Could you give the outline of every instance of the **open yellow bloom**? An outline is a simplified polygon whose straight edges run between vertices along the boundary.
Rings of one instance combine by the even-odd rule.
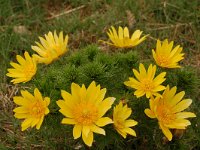
[[[151,97],[150,102],[150,109],[145,109],[145,113],[148,117],[153,118],[157,118],[158,120],[159,125],[162,130],[162,131],[164,134],[168,139],[170,142],[172,139],[172,134],[169,129],[186,129],[187,126],[191,124],[189,120],[188,120],[185,118],[196,117],[196,116],[194,113],[190,112],[181,112],[190,106],[192,102],[192,100],[190,99],[182,99],[185,94],[185,92],[183,91],[176,94],[177,87],[174,87],[170,89],[168,85],[166,89],[163,93],[162,97],[155,97],[157,98]]]
[[[154,60],[155,60],[158,66],[168,68],[180,68],[180,66],[178,64],[179,61],[183,59],[184,59],[184,53],[181,53],[182,49],[183,48],[179,46],[181,45],[176,46],[173,50],[172,48],[174,43],[173,41],[169,43],[167,39],[165,39],[162,44],[161,46],[161,41],[159,40],[157,40],[156,51],[152,50]]]
[[[137,30],[133,33],[131,37],[130,37],[128,28],[126,26],[124,29],[120,26],[118,30],[118,34],[116,30],[112,25],[110,30],[109,28],[109,32],[107,32],[107,33],[109,37],[112,42],[112,43],[104,41],[106,43],[110,45],[111,45],[122,48],[128,48],[133,47],[139,44],[145,40],[147,36],[147,35],[142,37],[141,39],[140,37],[142,33],[142,31],[138,30]]]
[[[136,134],[134,130],[129,127],[132,127],[138,124],[138,122],[136,122],[136,121],[132,119],[128,119],[127,121],[127,118],[131,115],[132,111],[130,107],[129,109],[126,104],[124,107],[121,101],[117,106],[116,105],[113,112],[113,116],[114,126],[118,133],[124,137],[122,138],[126,138],[127,134],[129,134],[133,136],[136,136]]]
[[[85,144],[89,146],[92,146],[93,138],[93,132],[100,134],[105,135],[105,130],[99,127],[102,127],[108,124],[113,123],[112,119],[111,119],[107,117],[103,117],[106,112],[110,109],[115,99],[114,97],[109,97],[105,99],[104,98],[104,97],[106,93],[106,89],[100,89],[100,85],[96,86],[95,82],[93,81],[89,86],[87,90],[83,84],[81,88],[80,86],[74,83],[72,83],[71,88],[71,94],[63,90],[62,89],[61,94],[64,100],[58,100],[57,103],[60,108],[62,109],[58,110],[66,117],[62,121],[63,124],[70,124],[74,125],[73,132],[74,139],[75,139],[79,138],[82,133],[82,138]]]
[[[124,82],[125,85],[135,89],[138,89],[134,92],[134,96],[135,94],[137,98],[138,98],[146,94],[146,97],[149,98],[153,95],[161,95],[157,92],[164,90],[165,88],[166,87],[161,85],[166,79],[164,78],[166,74],[166,72],[163,72],[159,74],[159,75],[155,77],[156,69],[156,65],[152,66],[152,64],[149,66],[147,72],[143,64],[140,63],[139,68],[139,73],[137,70],[133,69],[133,72],[136,78],[136,79],[131,77],[130,76],[129,81]]]
[[[34,95],[25,90],[20,92],[22,96],[16,96],[13,98],[15,103],[20,106],[14,109],[13,111],[15,112],[14,116],[19,119],[26,119],[21,123],[22,131],[26,130],[29,127],[33,128],[32,127],[36,126],[36,129],[40,129],[42,123],[44,119],[44,116],[48,114],[49,112],[48,106],[50,102],[50,98],[48,97],[43,98],[41,94],[37,88],[35,88],[34,91]]]
[[[15,68],[10,68],[8,69],[8,73],[6,75],[13,78],[16,78],[10,81],[13,82],[15,84],[22,82],[24,83],[30,81],[32,78],[36,73],[37,69],[37,65],[35,59],[31,57],[30,56],[28,52],[25,52],[24,54],[25,58],[21,57],[23,56],[17,55],[16,58],[19,63],[19,64],[12,62],[9,64]]]
[[[33,57],[35,57],[38,62],[41,63],[49,64],[53,61],[57,59],[62,55],[68,51],[67,45],[68,43],[68,35],[65,36],[65,38],[63,38],[63,32],[60,32],[59,35],[59,37],[55,31],[54,30],[54,34],[51,32],[50,32],[46,35],[45,33],[45,39],[41,37],[39,37],[41,44],[37,42],[36,41],[37,46],[32,46],[32,48],[36,53],[37,51],[38,55],[34,54]]]

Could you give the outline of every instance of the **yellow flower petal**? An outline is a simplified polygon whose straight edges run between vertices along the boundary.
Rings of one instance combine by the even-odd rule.
[[[30,118],[26,119],[22,122],[21,126],[23,128],[21,130],[23,131],[27,129],[29,127],[30,127],[33,120]]]
[[[194,113],[190,112],[178,112],[180,113],[176,113],[176,117],[179,118],[187,118],[196,117],[196,115]]]
[[[172,107],[176,105],[177,103],[181,101],[185,94],[185,92],[183,91],[179,93],[174,96],[172,100],[171,98],[170,106],[172,106]]]
[[[14,117],[20,119],[28,118],[28,115],[25,113],[16,113],[15,112]]]
[[[43,101],[42,95],[41,94],[37,88],[35,88],[34,91],[34,96],[38,98],[38,100]]]
[[[77,124],[76,123],[73,129],[73,135],[74,139],[76,139],[80,137],[82,132],[82,126]]]
[[[90,131],[87,137],[83,134],[82,135],[83,140],[86,145],[90,147],[92,146],[93,138],[93,133],[91,132]]]
[[[153,119],[154,118],[156,118],[155,114],[149,109],[145,109],[145,111],[144,111],[147,116]]]
[[[63,124],[76,124],[75,120],[73,119],[67,118],[63,118],[61,122]]]
[[[57,104],[61,109],[58,111],[60,112],[65,116],[71,118],[73,118],[73,114],[72,113],[71,108],[68,107],[66,103],[67,102],[65,102],[61,100],[60,100],[56,102]]]
[[[162,131],[169,141],[173,140],[172,139],[172,134],[169,129],[160,123],[159,124]]]
[[[99,117],[101,117],[110,109],[112,104],[114,103],[115,99],[114,97],[109,97],[105,99],[99,106]]]
[[[125,123],[126,128],[127,127],[131,127],[137,125],[139,123],[137,121],[133,120],[126,120]]]
[[[15,96],[14,98],[13,96],[13,101],[18,105],[26,105],[26,106],[30,105],[31,101],[28,100],[23,98],[24,97],[19,96]]]
[[[21,106],[23,107],[18,107],[13,110],[14,112],[19,113],[24,113],[22,114],[27,113],[29,112],[29,109],[25,107]]]
[[[179,112],[184,110],[191,105],[192,101],[191,99],[187,99],[183,100],[173,107],[172,112],[173,113]]]
[[[126,128],[122,129],[123,131],[131,135],[136,137],[136,133],[133,129],[129,128]]]
[[[44,116],[42,116],[36,126],[36,129],[39,130],[41,126],[44,119]]]
[[[91,127],[91,131],[99,134],[105,135],[105,130],[95,125],[92,125]]]
[[[99,119],[95,122],[96,125],[101,127],[106,125],[109,124],[113,123],[112,119],[111,119],[107,117],[103,117]]]
[[[87,137],[90,131],[91,131],[90,126],[83,126],[82,129],[82,134],[83,134]]]
[[[40,120],[40,118],[34,118],[32,121],[31,125],[32,129],[36,124],[38,124]]]

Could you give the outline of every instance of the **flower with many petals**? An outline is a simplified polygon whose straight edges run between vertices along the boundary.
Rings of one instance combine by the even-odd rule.
[[[35,59],[31,57],[30,56],[28,52],[25,52],[24,54],[25,58],[21,57],[23,56],[17,55],[16,58],[19,63],[19,64],[12,62],[9,64],[15,68],[10,68],[8,69],[8,73],[6,75],[13,78],[16,78],[10,81],[13,82],[15,84],[22,82],[24,83],[30,81],[32,78],[36,73],[37,69],[37,65]]]
[[[26,130],[29,127],[33,128],[32,127],[36,126],[36,129],[40,129],[42,123],[44,119],[44,116],[48,114],[49,112],[48,106],[50,102],[50,98],[48,97],[43,98],[41,94],[37,88],[35,88],[34,91],[34,95],[25,90],[21,91],[21,95],[23,96],[16,96],[13,98],[15,103],[20,106],[14,109],[13,111],[15,112],[14,116],[19,119],[26,119],[21,123],[22,131]]]
[[[60,112],[65,116],[61,123],[64,124],[69,124],[74,125],[73,132],[74,139],[75,139],[79,138],[82,133],[82,138],[85,144],[89,146],[91,146],[93,141],[93,132],[96,133],[100,134],[105,135],[105,130],[99,127],[102,127],[108,124],[113,123],[112,119],[111,119],[107,117],[103,117],[105,114],[111,107],[115,99],[114,97],[109,97],[105,99],[104,98],[104,97],[106,93],[106,89],[100,89],[100,85],[96,86],[95,82],[93,81],[89,86],[87,90],[83,84],[81,88],[80,86],[74,83],[71,84],[71,94],[63,90],[62,89],[61,94],[64,100],[58,100],[57,103],[60,108]]]
[[[127,118],[131,115],[132,111],[130,107],[129,109],[126,104],[124,107],[121,101],[116,107],[115,105],[113,112],[113,116],[114,126],[118,133],[124,137],[122,138],[126,138],[127,134],[129,134],[133,136],[136,136],[136,134],[134,130],[129,127],[132,127],[138,124],[138,122],[136,122],[136,121],[132,119],[128,119],[127,121]]]
[[[172,139],[172,134],[170,130],[168,129],[186,129],[187,126],[191,124],[189,120],[188,120],[185,118],[196,117],[196,116],[194,113],[190,112],[182,112],[191,105],[192,101],[191,99],[182,99],[185,94],[185,92],[183,91],[176,94],[176,87],[174,87],[170,89],[168,85],[166,89],[163,93],[162,97],[151,97],[150,102],[150,109],[145,109],[145,113],[148,117],[153,118],[157,118],[158,120],[159,125],[161,129],[164,134],[168,139],[170,142]]]
[[[159,74],[159,75],[155,77],[156,69],[156,65],[152,66],[152,64],[149,66],[147,72],[143,64],[140,64],[139,67],[139,73],[137,70],[133,69],[133,72],[136,78],[136,79],[131,77],[130,76],[129,81],[125,81],[124,83],[125,85],[135,89],[138,89],[134,92],[134,96],[135,94],[137,98],[138,98],[146,94],[146,97],[149,98],[153,95],[161,95],[157,92],[164,90],[165,88],[166,87],[161,85],[165,80],[165,78],[166,72],[163,72]]]
[[[39,54],[35,54],[32,56],[35,57],[38,62],[38,63],[42,63],[49,64],[53,61],[57,59],[62,55],[68,51],[67,45],[68,43],[68,35],[65,36],[65,38],[63,38],[63,32],[60,32],[59,35],[59,37],[55,31],[54,30],[54,34],[51,32],[50,32],[46,35],[45,33],[45,38],[39,37],[41,44],[37,42],[36,41],[37,46],[32,46],[32,49],[36,52]]]
[[[130,37],[128,28],[126,26],[124,29],[120,26],[118,30],[118,34],[116,30],[112,25],[110,30],[109,28],[109,32],[107,32],[107,33],[109,37],[112,42],[112,43],[104,41],[102,41],[110,45],[122,48],[128,48],[133,47],[139,44],[145,40],[147,36],[147,35],[142,37],[141,39],[140,37],[142,33],[142,31],[138,30],[137,30],[133,33],[131,37]]]
[[[179,61],[183,59],[184,59],[184,53],[180,53],[182,52],[182,47],[179,46],[181,45],[176,46],[173,50],[172,48],[174,43],[173,41],[169,43],[167,39],[165,39],[161,45],[161,40],[157,40],[156,51],[152,50],[154,60],[155,60],[158,66],[166,68],[180,68],[180,66],[178,64]]]

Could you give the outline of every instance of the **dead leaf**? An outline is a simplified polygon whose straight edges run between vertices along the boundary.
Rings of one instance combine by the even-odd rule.
[[[129,10],[126,10],[127,20],[129,28],[132,28],[133,26],[136,22],[134,14]]]
[[[13,27],[13,31],[18,34],[30,34],[30,32],[27,28],[26,26],[20,25],[19,26],[15,26]]]

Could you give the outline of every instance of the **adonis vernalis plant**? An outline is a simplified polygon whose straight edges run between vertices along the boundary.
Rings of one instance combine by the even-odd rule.
[[[138,124],[138,122],[132,119],[128,119],[128,116],[129,118],[132,112],[131,108],[127,108],[129,107],[126,105],[124,107],[122,102],[121,102],[116,106],[114,107],[113,114],[113,118],[114,126],[117,131],[120,135],[122,135],[123,138],[126,138],[127,134],[129,134],[133,136],[136,136],[136,132],[132,129],[129,127],[132,127]]]
[[[142,32],[143,31],[137,30],[132,34],[132,36],[129,35],[129,31],[127,27],[124,28],[124,29],[120,26],[118,30],[118,34],[116,30],[112,25],[110,30],[109,28],[109,32],[107,32],[107,33],[109,37],[112,42],[112,43],[104,41],[102,41],[110,45],[117,47],[124,48],[128,48],[136,46],[142,42],[146,39],[147,35],[146,35],[141,38],[140,39]]]
[[[157,118],[158,120],[159,125],[162,130],[162,131],[169,141],[171,141],[173,136],[170,130],[168,129],[186,129],[187,126],[191,124],[189,120],[186,118],[195,117],[197,116],[194,113],[190,112],[182,112],[191,105],[192,101],[191,99],[182,99],[186,93],[183,91],[176,94],[177,87],[170,88],[168,85],[166,89],[163,93],[161,98],[158,96],[154,98],[153,96],[152,96],[149,103],[150,103],[150,109],[145,109],[145,113],[148,117],[153,118]]]
[[[64,100],[58,100],[57,103],[60,108],[60,112],[67,118],[62,119],[62,124],[67,124],[74,125],[73,132],[74,139],[75,139],[79,138],[82,133],[82,138],[85,144],[89,146],[92,146],[93,140],[93,133],[97,133],[100,134],[105,135],[105,130],[99,127],[101,127],[114,122],[108,117],[103,117],[105,114],[111,107],[115,99],[114,97],[109,97],[105,99],[104,98],[106,93],[106,89],[100,89],[100,85],[96,86],[95,82],[93,81],[86,90],[85,85],[80,86],[74,83],[71,84],[71,94],[63,90],[62,89],[61,94]]]
[[[156,70],[156,66],[151,64],[150,65],[148,68],[148,70],[145,69],[144,65],[140,63],[139,68],[139,72],[135,69],[133,69],[133,72],[136,78],[136,79],[132,77],[129,78],[129,81],[125,81],[124,83],[125,85],[135,89],[137,90],[134,92],[134,96],[135,94],[137,98],[141,97],[144,95],[146,95],[147,98],[150,98],[152,95],[159,96],[161,95],[157,92],[164,90],[166,86],[160,85],[167,79],[165,78],[166,72],[163,72],[159,74],[159,75],[155,77]]]
[[[48,114],[49,112],[48,106],[50,102],[50,98],[48,97],[43,98],[40,92],[36,87],[34,90],[34,95],[33,95],[27,91],[22,90],[21,93],[22,96],[16,96],[13,98],[15,103],[20,106],[12,110],[15,112],[14,116],[19,119],[26,119],[22,122],[21,126],[21,130],[23,131],[27,129],[29,127],[34,128],[32,127],[36,126],[36,129],[40,129],[42,123],[44,119],[44,116]]]
[[[148,144],[153,142],[151,137],[154,129],[155,124],[148,123],[149,119],[146,119],[145,114],[149,117],[157,119],[159,125],[167,139],[171,141],[173,136],[171,130],[184,130],[191,124],[188,118],[197,116],[191,112],[182,112],[192,103],[191,99],[182,99],[186,90],[187,96],[192,96],[188,92],[188,87],[194,91],[195,79],[192,74],[186,74],[187,70],[182,67],[183,72],[168,72],[166,77],[166,72],[156,73],[158,71],[162,71],[162,68],[157,69],[156,65],[149,64],[148,69],[140,62],[138,70],[131,68],[135,68],[139,59],[137,51],[131,51],[122,53],[116,52],[111,54],[102,52],[97,45],[90,45],[82,50],[76,52],[72,52],[72,55],[63,57],[62,61],[57,61],[49,66],[45,66],[37,73],[37,77],[29,83],[30,88],[35,88],[33,95],[25,90],[20,91],[22,96],[13,96],[14,103],[19,106],[13,110],[15,118],[24,119],[21,125],[21,130],[24,131],[30,127],[40,129],[45,116],[48,114],[40,133],[38,133],[37,138],[52,143],[50,136],[56,140],[59,136],[59,141],[54,140],[57,149],[58,144],[65,142],[75,148],[74,142],[81,147],[94,145],[94,149],[124,149],[124,145],[129,149],[141,147],[136,145],[143,139],[148,139]],[[24,52],[25,58],[17,55],[17,60],[19,64],[13,62],[9,63],[15,68],[9,68],[7,76],[14,78],[11,83],[29,82],[36,73],[38,63],[50,64],[68,51],[68,34],[63,38],[63,31],[58,34],[50,32],[43,37],[39,37],[40,43],[36,41],[36,46],[31,46],[36,53],[31,58],[28,52]],[[168,68],[179,68],[178,62],[183,59],[182,47],[177,46],[172,50],[173,42],[168,43],[168,39],[161,43],[158,39],[156,50],[152,50],[153,56],[158,66]],[[123,28],[119,27],[118,31],[112,26],[107,33],[112,43],[103,41],[110,45],[121,48],[130,48],[139,44],[145,40],[148,35],[141,37],[142,31],[136,30],[131,36],[127,27]],[[145,110],[144,115],[144,104],[147,102],[136,101],[135,98],[139,98],[143,96],[149,99],[150,108]],[[184,90],[176,95],[176,87],[170,88],[162,85],[165,81]],[[39,90],[34,87],[40,87],[41,91],[46,94],[51,96],[51,105],[49,97],[43,98]],[[114,104],[115,96],[118,100],[123,99],[128,100],[126,105],[121,100],[111,109]],[[134,89],[134,95],[128,92],[124,85]],[[126,140],[127,135],[135,136],[134,140]],[[69,137],[69,135],[62,131],[72,132],[74,139]],[[74,140],[81,137],[85,145]],[[137,118],[138,122],[132,119],[132,115]],[[34,130],[27,133],[35,135]],[[134,77],[130,77],[133,71]],[[67,125],[73,125],[73,129]],[[164,90],[163,95],[159,93]],[[61,127],[60,122],[65,125]],[[175,79],[174,75],[179,75]],[[89,85],[87,89],[84,85]],[[131,113],[134,109],[134,114]],[[71,93],[67,92],[71,90]],[[129,103],[131,107],[128,107]],[[55,147],[50,148],[55,149]]]
[[[39,62],[37,63],[42,63],[49,64],[53,61],[57,59],[62,55],[66,53],[68,50],[67,46],[68,42],[68,35],[66,35],[64,39],[63,34],[63,32],[60,32],[58,36],[55,30],[53,35],[52,31],[51,33],[50,31],[47,35],[45,33],[45,38],[39,37],[41,43],[37,42],[36,41],[37,46],[32,46],[32,49],[39,54],[34,54],[33,57]]]
[[[10,65],[15,68],[10,68],[8,69],[8,73],[6,75],[10,77],[14,78],[14,79],[10,81],[13,82],[15,84],[22,82],[24,83],[30,81],[35,74],[36,74],[37,68],[37,64],[34,58],[30,57],[29,53],[27,52],[24,53],[25,58],[21,57],[23,56],[17,55],[16,58],[19,64],[12,62],[11,61]]]
[[[184,59],[184,53],[180,53],[182,52],[182,47],[179,46],[181,45],[179,45],[174,48],[173,47],[174,43],[173,41],[169,43],[167,39],[165,39],[162,43],[162,45],[160,40],[157,40],[156,49],[157,50],[152,50],[154,60],[155,60],[158,66],[166,68],[180,68],[180,66],[178,64],[179,61],[183,59]]]

